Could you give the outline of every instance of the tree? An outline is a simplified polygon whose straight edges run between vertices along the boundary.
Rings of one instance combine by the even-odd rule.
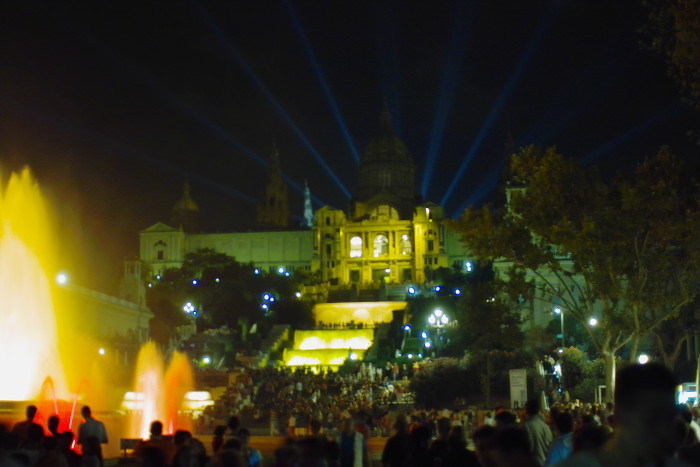
[[[253,274],[253,266],[249,264],[240,264],[234,258],[211,249],[202,249],[186,254],[181,268],[173,268],[165,270],[159,279],[149,291],[149,302],[156,302],[160,300],[168,300],[181,311],[184,304],[188,302],[193,303],[199,315],[197,319],[201,322],[214,327],[225,325],[232,326],[241,318],[250,318],[258,308],[258,295],[262,294],[263,284],[259,277]]]
[[[694,233],[699,225],[698,195],[696,183],[685,175],[683,164],[666,147],[662,147],[656,157],[645,159],[637,168],[633,177],[619,182],[620,212],[630,241],[627,250],[630,255],[625,272],[624,302],[630,310],[635,330],[630,353],[630,361],[635,362],[639,338],[654,330],[671,316],[675,316],[692,302],[697,294],[700,277],[698,266],[700,243]]]
[[[465,335],[467,348],[472,349],[473,366],[480,368],[478,375],[487,406],[491,406],[491,392],[494,376],[505,369],[509,368],[508,364],[513,362],[514,356],[513,352],[521,348],[524,336],[521,330],[522,319],[519,310],[510,307],[499,297],[496,282],[492,280],[488,282],[480,282],[464,288],[459,303],[457,318],[458,327],[461,334]]]
[[[669,74],[680,87],[683,95],[696,109],[700,110],[700,0],[645,0],[646,5],[649,9],[649,19],[643,30],[646,46],[663,58],[667,65]]]
[[[511,351],[520,349],[523,342],[523,334],[521,330],[522,318],[518,310],[511,307],[498,297],[498,287],[495,281],[476,284],[465,288],[462,293],[457,316],[459,331],[466,336],[468,348]]]
[[[530,145],[513,157],[510,164],[511,184],[508,190],[508,204],[504,207],[469,208],[455,225],[469,249],[481,260],[491,260],[503,281],[504,289],[513,299],[520,296],[563,308],[569,317],[581,324],[605,362],[607,393],[611,398],[614,388],[615,356],[623,346],[637,339],[677,313],[697,292],[691,285],[698,282],[699,249],[692,233],[697,227],[697,191],[695,185],[683,180],[681,165],[667,150],[641,164],[634,176],[605,184],[594,170],[581,168],[575,161],[562,157],[553,147],[543,152]],[[589,326],[589,319],[597,318],[597,326]]]
[[[662,358],[664,365],[674,371],[676,362],[682,353],[685,344],[689,337],[697,331],[697,312],[698,314],[697,299],[693,303],[684,307],[679,313],[677,319],[670,320],[666,320],[651,333],[656,341],[657,349]]]
[[[165,299],[182,313],[184,303],[191,302],[197,310],[199,327],[210,327],[217,328],[222,326],[235,327],[242,322],[252,323],[256,322],[269,324],[282,323],[297,325],[307,325],[311,320],[309,303],[298,299],[295,294],[301,286],[295,273],[288,276],[274,272],[254,274],[254,265],[238,263],[232,256],[209,249],[201,249],[186,255],[181,267],[166,270],[149,291],[148,300],[151,305]]]
[[[469,361],[466,357],[459,359],[446,357],[424,362],[419,370],[410,380],[409,387],[415,395],[417,405],[426,408],[441,408],[450,407],[457,398],[464,396],[470,382],[469,373]]]

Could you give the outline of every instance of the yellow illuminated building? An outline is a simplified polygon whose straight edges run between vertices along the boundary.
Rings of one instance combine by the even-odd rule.
[[[199,207],[190,197],[189,186],[185,187],[182,199],[174,207],[170,224],[156,223],[140,233],[140,258],[151,265],[155,275],[168,267],[180,267],[186,254],[201,248],[210,248],[234,257],[240,262],[251,262],[264,271],[283,267],[290,272],[299,268],[315,272],[327,285],[344,287],[354,283],[365,289],[376,289],[384,284],[421,284],[432,280],[434,271],[439,268],[463,264],[467,257],[465,249],[457,234],[447,229],[444,209],[435,203],[421,202],[415,190],[416,168],[412,157],[402,140],[393,133],[390,114],[385,107],[380,117],[377,135],[368,143],[358,169],[358,189],[347,211],[328,206],[317,209],[312,228],[290,229],[284,221],[289,215],[286,190],[280,174],[279,155],[275,147],[271,160],[270,173],[257,213],[258,230],[250,232],[204,233],[195,231]]]

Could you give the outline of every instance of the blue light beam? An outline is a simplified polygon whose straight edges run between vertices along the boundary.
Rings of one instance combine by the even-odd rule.
[[[126,155],[143,162],[161,168],[182,178],[196,181],[228,196],[254,205],[258,203],[258,199],[214,181],[207,177],[190,170],[186,170],[170,163],[143,150],[110,138],[99,132],[89,131],[70,122],[64,117],[45,112],[40,113],[21,107],[18,112],[48,124],[67,134],[72,134],[79,138],[98,145],[108,151],[121,157]]]
[[[660,112],[650,117],[640,124],[601,146],[580,159],[581,164],[589,164],[596,160],[605,154],[622,146],[628,142],[634,139],[648,129],[658,124],[673,114],[681,108],[683,104],[678,103],[669,106]]]
[[[497,187],[499,174],[502,167],[499,168],[492,170],[472,192],[462,205],[457,209],[454,215],[458,217],[470,206],[476,204],[488,195],[492,193]]]
[[[161,98],[195,119],[203,126],[214,132],[234,147],[242,152],[263,167],[267,167],[268,161],[257,154],[249,148],[241,143],[229,133],[221,127],[204,116],[189,104],[163,88],[157,81],[153,75],[144,71],[125,58],[115,50],[96,39],[88,33],[83,33],[82,37],[94,47],[106,52],[99,55],[109,57],[119,64],[122,68],[136,77],[144,83]],[[67,28],[75,34],[79,28]],[[61,21],[60,24],[68,24],[68,21]],[[59,14],[54,9],[53,14]]]
[[[421,188],[423,199],[427,199],[428,189],[430,184],[438,154],[442,144],[445,127],[448,119],[453,96],[461,73],[463,59],[466,48],[468,32],[471,28],[474,16],[471,10],[466,14],[465,4],[457,1],[446,64],[443,72],[442,83],[437,102],[426,160]],[[473,9],[475,3],[471,3]]]
[[[347,199],[351,198],[350,193],[323,158],[309,141],[295,122],[260,79],[245,59],[228,39],[220,28],[206,11],[199,5],[195,2],[190,2],[200,14],[225,47],[227,51],[248,76],[269,102],[286,122],[307,149],[326,172]]]
[[[607,60],[601,64],[599,57],[582,67],[575,80],[571,81],[559,94],[555,101],[538,121],[531,125],[524,135],[518,138],[516,146],[518,147],[534,143],[544,145],[548,145],[572,120],[601,99],[604,94],[617,80],[633,61],[640,57],[636,54],[631,54],[621,61],[619,57],[608,54]],[[586,94],[581,94],[581,89],[587,89]],[[609,73],[609,69],[615,69],[613,73]],[[614,39],[611,43],[615,43]]]
[[[115,62],[128,72],[144,83],[162,99],[182,111],[187,115],[193,118],[204,127],[215,133],[232,146],[247,156],[263,168],[269,167],[269,161],[256,153],[251,149],[237,140],[234,136],[206,117],[189,104],[160,86],[153,75],[144,71],[129,61],[115,50],[84,31],[79,35],[79,28],[74,26],[66,28],[97,49],[105,53],[101,53],[100,57],[109,57]],[[50,7],[52,15],[61,17],[59,24],[70,25],[71,21],[54,8]],[[299,193],[304,193],[304,187],[292,180],[287,176],[283,174],[283,178]],[[326,205],[323,201],[312,195],[312,200],[321,205]],[[254,198],[248,197],[247,201]],[[241,193],[241,196],[248,196]]]
[[[550,6],[538,26],[535,34],[519,58],[503,89],[494,105],[491,109],[479,132],[468,152],[464,158],[446,192],[441,201],[441,205],[446,205],[465,170],[469,165],[479,149],[483,141],[508,100],[513,90],[523,74],[532,57],[534,52],[546,33],[557,9]]]
[[[302,44],[304,50],[310,62],[310,64],[319,82],[334,116],[340,128],[344,138],[356,163],[360,163],[360,156],[350,134],[328,84],[307,38],[298,16],[295,11],[291,0],[285,0],[285,4],[292,20],[293,25]]]

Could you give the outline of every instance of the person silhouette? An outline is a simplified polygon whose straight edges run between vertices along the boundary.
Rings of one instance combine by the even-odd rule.
[[[97,438],[102,445],[108,443],[108,438],[106,429],[103,423],[93,418],[90,407],[86,405],[82,407],[81,413],[84,419],[83,423],[80,425],[78,433],[78,444],[83,445],[85,444],[87,438],[93,436]]]
[[[674,431],[678,417],[675,401],[675,392],[678,383],[673,374],[662,365],[653,363],[629,365],[617,372],[614,396],[615,416],[617,427],[612,437],[600,447],[581,451],[572,456],[553,465],[557,467],[605,467],[609,466],[626,467],[652,465],[662,465],[666,467],[676,467],[689,465],[673,457],[676,446]]]

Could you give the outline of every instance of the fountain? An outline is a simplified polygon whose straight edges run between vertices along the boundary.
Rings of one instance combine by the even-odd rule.
[[[182,409],[186,394],[192,390],[193,384],[192,368],[186,355],[179,352],[174,352],[166,371],[164,363],[164,358],[154,342],[150,341],[143,345],[139,352],[134,379],[135,392],[130,392],[125,395],[123,407],[131,413],[131,421],[130,426],[131,436],[142,438],[149,438],[150,423],[155,420],[159,420],[163,423],[165,432],[171,433],[177,429],[191,429],[191,423],[187,417],[183,416]]]
[[[5,186],[0,187],[0,296],[3,300],[0,315],[0,415],[2,423],[20,419],[28,402],[37,405],[39,409],[36,420],[44,426],[49,415],[58,414],[61,422],[60,430],[78,430],[80,405],[87,404],[103,412],[114,440],[129,432],[120,418],[110,407],[116,408],[117,403],[108,403],[117,391],[112,384],[116,367],[100,352],[97,337],[78,330],[79,320],[94,319],[83,314],[70,294],[53,292],[60,290],[50,279],[68,257],[65,241],[57,242],[48,207],[28,168],[11,175]],[[166,429],[191,429],[188,418],[179,418],[185,394],[192,386],[192,371],[187,358],[175,352],[165,372],[162,357],[152,342],[141,350],[136,373],[137,387],[144,410],[132,433],[147,438],[150,421],[156,419],[163,421]],[[200,396],[193,404],[210,404],[210,396]]]
[[[21,173],[12,175],[4,191],[0,193],[0,287],[2,310],[0,315],[0,373],[4,376],[0,381],[0,401],[23,401],[32,400],[39,396],[45,379],[51,377],[52,398],[67,394],[67,386],[59,351],[57,323],[53,306],[50,283],[45,271],[52,270],[56,251],[53,247],[49,217],[44,201],[28,169],[24,169]]]

